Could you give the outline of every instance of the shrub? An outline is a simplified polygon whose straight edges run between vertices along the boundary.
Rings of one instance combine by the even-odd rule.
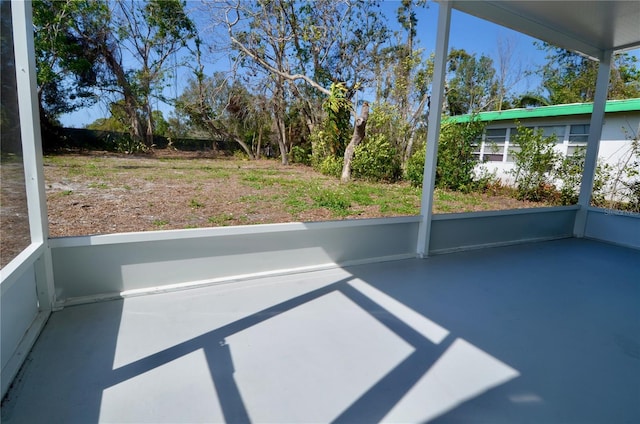
[[[422,186],[423,180],[423,176],[425,160],[425,144],[423,146],[415,151],[410,157],[407,163],[405,174],[405,179],[409,181],[413,187],[418,187]]]
[[[485,166],[480,166],[474,170],[473,185],[473,189],[479,191],[487,193],[488,192],[496,194],[504,188],[501,181],[497,176],[497,169],[490,173]]]
[[[396,181],[401,176],[401,169],[400,160],[398,155],[396,149],[391,146],[386,137],[382,134],[374,134],[367,137],[364,142],[356,147],[354,157],[352,163],[352,172],[355,177],[376,181]]]
[[[321,170],[321,166],[324,161],[328,157],[333,155],[329,147],[329,138],[326,132],[320,129],[316,129],[310,136],[312,148],[311,160],[311,164],[313,168],[319,171]]]
[[[290,162],[294,163],[298,163],[306,165],[311,165],[312,160],[311,159],[311,152],[307,149],[301,146],[293,146],[289,152],[289,156]]]
[[[557,202],[557,192],[553,182],[560,155],[554,148],[555,144],[555,137],[544,137],[541,129],[524,128],[518,124],[514,142],[519,146],[519,150],[514,151],[515,167],[511,172],[515,179],[516,191],[516,198],[520,200]]]
[[[342,172],[343,164],[343,158],[331,156],[327,156],[322,162],[319,166],[319,171],[324,174],[329,176],[340,177]]]
[[[479,140],[484,130],[484,124],[473,119],[470,122],[458,124],[454,123],[449,123],[442,126],[439,140],[438,155],[438,160],[436,170],[436,187],[458,191],[467,192],[471,191],[474,187],[474,168],[478,162],[473,155],[474,149],[474,143]]]
[[[148,151],[148,147],[140,141],[136,141],[132,139],[129,135],[122,134],[111,139],[111,136],[107,136],[108,142],[113,143],[113,150],[120,153],[132,154],[144,152]]]
[[[563,158],[557,171],[557,177],[563,181],[560,189],[559,203],[563,205],[571,205],[576,204],[578,200],[585,160],[585,149],[580,149],[573,155],[567,156]]]

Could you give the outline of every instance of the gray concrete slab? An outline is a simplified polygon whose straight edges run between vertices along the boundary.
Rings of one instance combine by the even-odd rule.
[[[262,279],[66,308],[53,314],[2,406],[2,423],[173,422],[258,422],[281,423],[324,422],[363,423],[377,422],[596,423],[640,422],[640,251],[584,240],[565,240],[450,254],[422,260],[406,260]]]

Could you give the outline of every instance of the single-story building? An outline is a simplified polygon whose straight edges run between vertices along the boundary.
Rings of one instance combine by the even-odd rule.
[[[556,150],[564,156],[574,154],[578,149],[586,147],[590,127],[589,122],[593,107],[593,103],[577,103],[573,104],[558,105],[485,112],[477,114],[476,119],[487,123],[482,142],[477,145],[476,157],[489,172],[494,172],[504,182],[513,181],[509,171],[514,168],[514,153],[519,147],[513,143],[517,123],[524,127],[541,129],[545,137],[556,136]],[[606,101],[605,114],[597,162],[608,164],[615,169],[623,164],[620,162],[627,159],[630,153],[632,139],[638,137],[640,129],[640,98],[621,100]],[[460,115],[449,118],[454,122],[468,122],[473,115]]]

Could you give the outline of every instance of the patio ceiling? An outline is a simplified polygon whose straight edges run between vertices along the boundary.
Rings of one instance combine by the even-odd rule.
[[[604,51],[611,50],[616,51],[640,48],[640,1],[587,1],[582,0],[570,1],[515,1],[511,0],[487,1],[451,0],[452,8],[515,30],[533,37],[585,55],[594,59],[600,60]]]

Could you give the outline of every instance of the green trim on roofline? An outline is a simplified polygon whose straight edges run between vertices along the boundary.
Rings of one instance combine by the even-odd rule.
[[[546,106],[527,108],[522,108],[499,111],[482,112],[476,115],[480,121],[486,122],[491,121],[511,121],[532,118],[538,118],[575,115],[592,114],[593,103],[576,103],[570,104]],[[635,99],[617,100],[611,100],[606,102],[605,112],[610,113],[636,111],[640,111],[640,97]],[[464,123],[470,121],[472,115],[456,115],[458,116],[447,117],[444,121],[449,122]]]

